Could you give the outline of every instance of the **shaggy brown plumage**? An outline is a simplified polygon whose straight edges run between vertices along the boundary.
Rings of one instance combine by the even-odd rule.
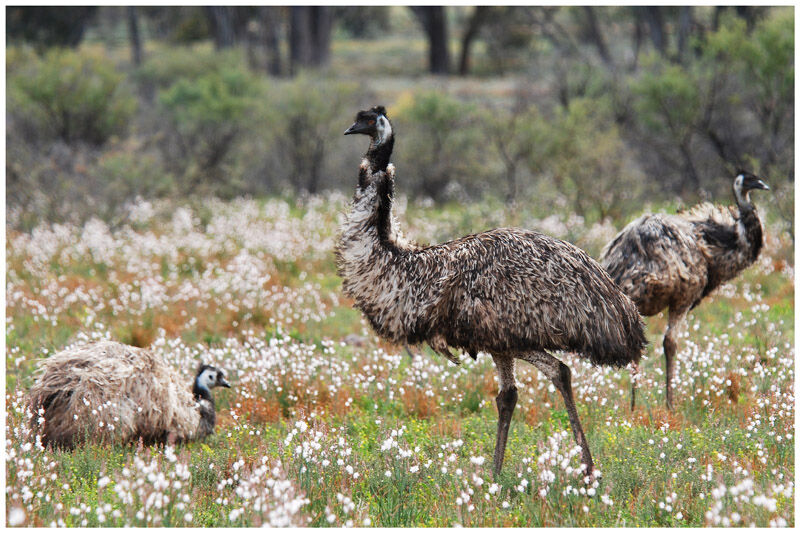
[[[460,348],[474,357],[479,350],[493,355],[501,380],[501,392],[497,399],[500,419],[495,457],[495,472],[501,469],[507,433],[517,394],[513,371],[515,357],[531,362],[551,378],[563,395],[577,442],[582,446],[584,463],[591,472],[592,460],[572,399],[569,369],[545,350],[576,351],[596,364],[622,366],[639,359],[645,342],[641,320],[632,302],[617,287],[602,268],[584,252],[571,244],[531,231],[519,229],[497,229],[432,246],[420,246],[404,240],[392,215],[395,168],[388,163],[394,141],[391,125],[382,107],[360,112],[354,125],[345,133],[366,133],[373,139],[359,171],[359,182],[336,248],[337,265],[345,293],[352,298],[380,336],[399,344],[428,343],[435,351],[458,363],[449,348]]]
[[[762,228],[756,209],[750,201],[749,192],[754,189],[768,189],[767,185],[754,175],[741,171],[733,182],[737,207],[715,206],[709,203],[700,204],[688,211],[672,215],[647,214],[629,224],[602,250],[600,262],[622,289],[636,304],[642,316],[652,316],[664,309],[669,309],[668,327],[664,339],[664,350],[666,362],[666,400],[668,408],[672,408],[673,402],[671,385],[678,330],[688,312],[722,283],[733,278],[757,258],[763,244]],[[632,408],[635,407],[635,377],[632,386]]]
[[[214,376],[213,380],[203,379],[202,390],[198,394],[196,378],[194,394],[177,372],[151,351],[110,341],[102,341],[56,353],[40,362],[38,378],[29,392],[29,406],[34,415],[31,423],[42,430],[43,443],[68,447],[85,441],[102,442],[121,442],[142,440],[146,443],[200,439],[214,431],[214,405],[207,388],[217,385],[228,386],[219,370],[203,365],[197,375]]]

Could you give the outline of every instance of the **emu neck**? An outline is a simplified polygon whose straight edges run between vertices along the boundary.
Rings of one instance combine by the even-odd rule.
[[[754,210],[754,206],[752,204],[750,200],[749,191],[743,192],[735,185],[733,189],[736,202],[739,208],[740,212],[742,212],[750,210]]]
[[[755,207],[750,200],[749,191],[743,193],[734,186],[734,193],[737,205],[739,209],[739,220],[740,226],[737,230],[745,240],[749,249],[747,255],[748,262],[753,262],[758,256],[763,246],[763,233],[761,223]]]
[[[196,379],[192,390],[195,400],[203,399],[208,401],[214,404],[213,398],[211,395],[209,390],[205,388],[198,385]]]
[[[748,204],[748,208],[744,209],[740,205],[740,223],[744,232],[744,236],[749,246],[749,251],[748,258],[751,263],[757,258],[763,246],[763,232],[760,220],[757,212],[755,208],[752,204]]]
[[[368,161],[369,161],[370,169],[373,173],[381,172],[385,172],[390,160],[392,154],[394,142],[394,136],[390,135],[387,139],[379,143],[377,138],[372,139],[368,150],[365,156]]]

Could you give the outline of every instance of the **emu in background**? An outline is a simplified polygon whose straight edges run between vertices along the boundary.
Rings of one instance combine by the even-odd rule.
[[[674,215],[647,214],[628,224],[602,251],[600,262],[621,288],[635,302],[642,316],[653,316],[663,309],[668,308],[668,324],[663,343],[666,366],[666,401],[668,409],[673,410],[673,394],[671,384],[674,368],[678,331],[687,313],[723,282],[730,280],[755,261],[763,245],[762,226],[755,207],[750,200],[750,190],[770,189],[762,180],[749,172],[738,171],[733,184],[736,207],[702,203],[685,212]],[[631,409],[635,408],[636,375],[632,380]],[[634,365],[634,374],[639,372]]]

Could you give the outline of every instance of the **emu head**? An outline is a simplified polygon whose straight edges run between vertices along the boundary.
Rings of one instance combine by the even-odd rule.
[[[739,203],[750,204],[749,192],[754,189],[769,190],[769,186],[763,181],[752,173],[742,170],[737,170],[737,175],[734,181],[733,187],[736,198]]]
[[[345,135],[354,134],[364,134],[370,136],[374,145],[377,146],[386,141],[392,134],[392,126],[386,115],[386,109],[382,106],[375,106],[370,109],[359,111],[356,116],[354,123],[344,132]]]
[[[201,364],[197,371],[194,387],[195,391],[202,390],[209,392],[212,388],[220,386],[226,388],[230,388],[230,384],[225,380],[224,371],[213,366],[204,364]]]

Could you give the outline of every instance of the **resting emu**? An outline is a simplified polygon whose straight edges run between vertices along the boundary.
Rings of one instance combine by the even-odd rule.
[[[751,173],[738,171],[733,186],[738,209],[704,203],[676,215],[645,215],[627,225],[602,251],[600,261],[614,280],[635,303],[643,316],[653,316],[665,308],[669,309],[668,324],[663,343],[666,365],[666,401],[668,409],[673,409],[673,395],[671,386],[677,342],[676,337],[687,313],[699,304],[701,300],[722,283],[733,278],[756,260],[763,245],[762,227],[756,209],[750,201],[749,194],[752,189],[770,189],[763,181]],[[635,407],[635,376],[632,380],[631,409]],[[634,366],[635,375],[639,370]]]
[[[351,209],[343,225],[336,250],[338,270],[343,280],[343,290],[366,316],[379,335],[398,344],[427,342],[435,351],[458,363],[447,347],[461,348],[474,358],[479,350],[492,354],[500,379],[500,392],[496,399],[499,415],[494,461],[495,475],[501,471],[510,421],[518,398],[514,372],[515,357],[530,362],[550,378],[563,397],[574,435],[580,447],[587,473],[592,473],[593,463],[573,400],[569,368],[545,350],[566,350],[578,352],[596,364],[622,366],[639,359],[645,342],[641,320],[634,306],[593,259],[573,245],[535,232],[518,229],[497,229],[437,245],[422,247],[406,242],[399,233],[392,215],[394,168],[389,162],[394,142],[393,129],[382,106],[360,112],[346,134],[360,133],[371,136],[371,143],[360,168],[358,184]]]
[[[197,440],[212,433],[215,425],[215,406],[209,390],[217,386],[229,387],[221,370],[208,365],[200,365],[191,392],[176,372],[159,357],[147,350],[109,341],[102,341],[54,354],[40,363],[40,375],[29,392],[29,407],[34,414],[31,424],[40,428],[39,417],[43,418],[43,443],[69,447],[86,440],[95,441],[122,442],[142,440],[146,443]]]

